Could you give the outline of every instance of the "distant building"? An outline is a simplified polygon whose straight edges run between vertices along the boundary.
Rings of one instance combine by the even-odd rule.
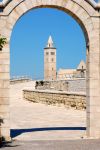
[[[48,81],[51,80],[66,80],[80,78],[86,78],[86,65],[84,61],[82,60],[76,69],[59,69],[57,73],[56,72],[56,48],[54,47],[54,43],[51,36],[50,35],[46,46],[44,49],[44,80]]]
[[[65,80],[79,78],[85,78],[86,76],[86,65],[84,61],[82,60],[76,69],[59,69],[57,75],[57,79],[60,80]]]
[[[47,43],[47,45],[44,49],[44,80],[56,80],[56,47],[55,49],[54,44],[51,36],[50,35]]]

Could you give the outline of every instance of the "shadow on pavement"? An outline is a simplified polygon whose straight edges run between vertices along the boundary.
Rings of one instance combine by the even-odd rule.
[[[11,129],[11,137],[13,138],[23,133],[32,132],[46,131],[57,131],[70,130],[86,130],[86,127],[45,127],[43,128],[37,128],[23,129]]]
[[[14,147],[12,148],[17,147],[21,145],[12,145],[12,142],[8,143],[2,142],[2,145],[1,143],[0,148],[5,148],[5,147],[9,148],[7,147],[11,148]]]

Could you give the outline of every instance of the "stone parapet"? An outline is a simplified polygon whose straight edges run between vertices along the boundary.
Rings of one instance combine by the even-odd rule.
[[[45,89],[51,90],[51,89],[60,91],[75,92],[85,92],[86,94],[86,79],[80,79],[82,78],[78,79],[64,80],[48,81],[37,81],[36,84],[36,89],[41,90],[47,90]]]

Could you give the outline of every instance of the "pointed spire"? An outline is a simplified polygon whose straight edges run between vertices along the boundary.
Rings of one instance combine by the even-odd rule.
[[[52,47],[50,48],[54,47],[54,45],[51,35],[50,35],[47,43],[47,47]]]

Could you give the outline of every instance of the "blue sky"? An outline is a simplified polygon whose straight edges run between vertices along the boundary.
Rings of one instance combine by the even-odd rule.
[[[57,70],[60,68],[76,68],[82,58],[84,61],[86,58],[86,48],[84,36],[82,31],[80,27],[74,19],[65,13],[61,11],[54,9],[44,8],[40,8],[38,9],[32,10],[27,13],[19,19],[17,23],[15,25],[12,32],[10,44],[11,54],[11,76],[15,76],[28,75],[32,77],[33,78],[43,78],[43,74],[44,68],[43,62],[44,58],[43,57],[44,47],[46,46],[49,35],[51,35],[54,41],[55,45],[57,49]]]

